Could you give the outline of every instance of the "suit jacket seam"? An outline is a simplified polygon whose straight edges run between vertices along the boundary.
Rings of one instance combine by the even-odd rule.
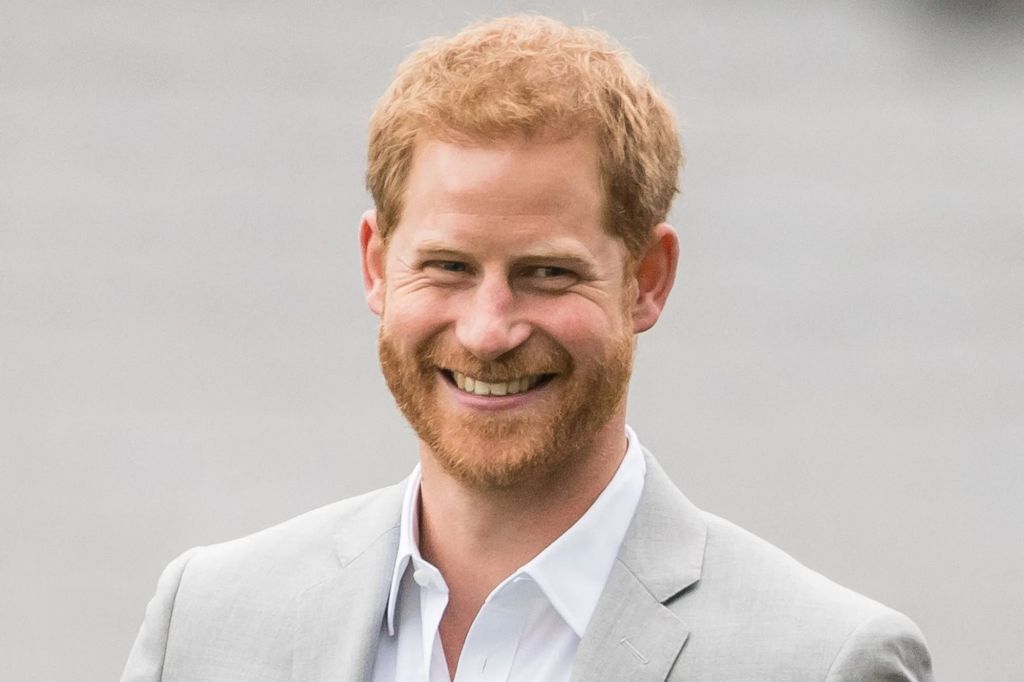
[[[339,563],[342,570],[357,560],[376,544],[385,536],[400,528],[397,523],[389,527],[380,533],[367,543],[360,551]],[[298,591],[296,596],[300,597],[307,592],[320,586],[334,579],[334,573],[317,581]]]
[[[836,672],[836,666],[850,648],[854,640],[861,631],[876,619],[877,613],[866,618],[851,631],[843,641],[830,665],[825,678],[826,682],[831,679],[834,672]]]
[[[646,593],[650,596],[652,600],[664,606],[665,603],[655,595],[646,583],[630,565],[620,557],[616,557],[615,562],[621,565],[626,572],[632,577],[635,582],[643,588]],[[605,588],[607,587],[608,582],[606,579]]]
[[[170,606],[167,623],[167,631],[163,649],[163,654],[161,658],[160,673],[160,680],[162,681],[164,677],[164,672],[167,660],[174,615],[176,608],[178,596],[185,578],[185,574],[194,556],[206,547],[198,546],[186,551],[183,555],[184,562],[178,576]]]

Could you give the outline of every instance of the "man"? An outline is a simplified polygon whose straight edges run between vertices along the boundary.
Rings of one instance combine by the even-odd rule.
[[[404,484],[332,505],[240,540],[189,551],[166,568],[127,666],[123,680],[498,680],[519,682],[617,680],[930,680],[930,658],[919,631],[906,617],[830,582],[759,539],[689,504],[624,422],[635,336],[656,324],[672,287],[678,255],[677,235],[665,222],[683,158],[670,112],[638,66],[605,35],[538,17],[511,17],[476,26],[420,49],[403,64],[371,121],[368,181],[377,209],[364,214],[360,229],[364,283],[370,309],[381,317],[379,351],[386,382],[420,439],[420,464]]]

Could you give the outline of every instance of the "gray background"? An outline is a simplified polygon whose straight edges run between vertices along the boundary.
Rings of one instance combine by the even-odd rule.
[[[910,614],[925,630],[942,680],[1016,680],[1024,664],[1022,451],[1024,254],[1024,46],[1020,5],[1009,3],[496,2],[366,3],[56,3],[3,1],[0,27],[0,677],[6,680],[105,680],[117,678],[162,565],[187,547],[236,537],[345,496],[393,482],[414,465],[414,439],[394,408],[375,364],[375,320],[363,305],[355,228],[368,199],[362,187],[366,118],[397,63],[418,39],[457,29],[472,18],[530,8],[609,29],[645,63],[681,112],[690,159],[673,219],[682,236],[682,267],[666,316],[641,342],[630,420],[692,500],[762,535],[822,573]]]

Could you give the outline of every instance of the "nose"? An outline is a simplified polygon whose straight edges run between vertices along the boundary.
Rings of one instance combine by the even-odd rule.
[[[526,341],[531,333],[531,326],[519,315],[516,295],[503,276],[495,275],[484,278],[471,292],[467,304],[460,313],[455,326],[456,338],[465,349],[481,360],[493,360],[514,349]]]

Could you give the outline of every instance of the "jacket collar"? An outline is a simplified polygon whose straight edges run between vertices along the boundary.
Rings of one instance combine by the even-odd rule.
[[[399,531],[399,520],[404,484],[348,501],[353,512],[340,516],[338,527],[345,529],[333,538],[338,566],[328,578],[309,587],[300,594],[295,603],[296,621],[292,678],[293,682],[351,682],[370,679],[375,661],[377,644],[380,636],[390,577],[388,569],[394,563]]]
[[[572,677],[573,682],[595,682],[627,679],[645,682],[664,682],[689,636],[689,627],[664,605],[700,579],[707,534],[707,525],[702,514],[676,487],[649,453],[645,453],[647,460],[647,473],[643,495],[612,572],[587,631],[578,649]]]
[[[657,601],[664,603],[700,579],[703,565],[707,531],[707,523],[702,512],[684,496],[649,452],[645,450],[647,472],[643,495],[619,553],[619,559],[637,578]]]

